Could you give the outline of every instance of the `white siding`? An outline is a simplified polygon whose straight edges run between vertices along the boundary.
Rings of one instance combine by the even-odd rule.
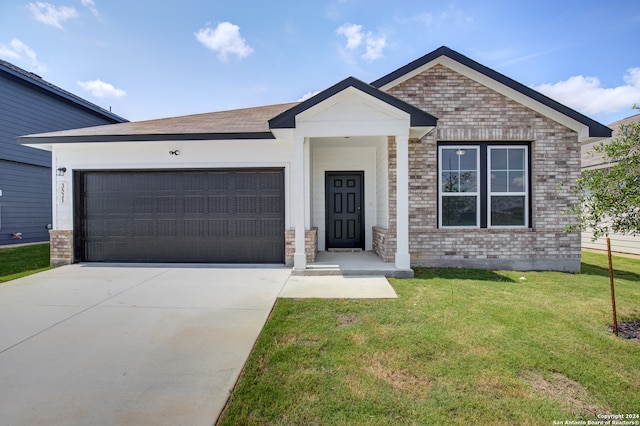
[[[616,234],[610,235],[612,253],[613,252],[635,254],[640,255],[640,236],[636,236]],[[602,237],[595,241],[592,241],[593,233],[588,231],[582,232],[582,247],[584,248],[602,250],[607,250],[606,242],[606,238]]]
[[[388,157],[387,140],[379,142],[376,155],[376,186],[377,214],[377,221],[376,225],[386,229],[389,227],[389,214],[388,201],[389,193],[388,170]]]
[[[365,250],[372,250],[372,227],[379,222],[377,214],[379,203],[377,197],[378,188],[377,157],[378,147],[382,138],[378,137],[366,138],[340,138],[312,139],[311,151],[312,161],[312,226],[318,227],[318,248],[321,252],[326,249],[325,204],[325,171],[364,171]]]

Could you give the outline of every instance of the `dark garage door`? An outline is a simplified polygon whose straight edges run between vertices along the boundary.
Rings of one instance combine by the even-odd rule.
[[[280,169],[123,172],[80,172],[76,174],[77,202],[80,208],[76,220],[77,253],[81,261],[167,262],[284,263],[284,171]]]

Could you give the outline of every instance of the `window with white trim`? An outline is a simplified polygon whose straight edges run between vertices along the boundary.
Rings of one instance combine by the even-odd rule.
[[[479,175],[478,171],[479,157],[479,149],[475,147],[457,147],[441,146],[440,151],[440,214],[441,226],[470,227],[478,227],[480,215],[479,192]]]
[[[484,143],[474,144],[449,144],[441,143],[438,148],[438,219],[440,227],[473,228],[502,227],[529,227],[530,196],[529,177],[529,144],[520,145]]]
[[[488,209],[489,227],[527,227],[528,206],[527,147],[497,147],[489,146],[488,151],[488,160],[490,173],[488,193]]]

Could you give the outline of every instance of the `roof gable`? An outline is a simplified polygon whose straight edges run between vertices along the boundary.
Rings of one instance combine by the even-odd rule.
[[[393,96],[359,80],[353,77],[350,77],[342,81],[269,120],[269,129],[290,129],[296,127],[296,117],[313,107],[323,102],[341,92],[350,88],[354,88],[394,107],[409,114],[410,118],[410,125],[413,127],[431,127],[437,125],[437,118]]]
[[[501,93],[506,96],[560,123],[581,133],[581,139],[611,137],[611,129],[560,103],[453,50],[443,46],[371,83],[372,86],[382,90],[387,90],[436,65],[441,64]]]
[[[29,72],[6,61],[0,59],[0,72],[3,72],[24,84],[37,88],[65,101],[72,103],[93,113],[103,117],[116,123],[129,122],[124,118],[119,116],[61,88],[45,80],[39,75]]]

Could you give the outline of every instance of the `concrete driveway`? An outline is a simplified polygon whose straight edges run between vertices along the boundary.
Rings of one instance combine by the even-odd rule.
[[[215,268],[208,266],[152,265],[110,265],[80,264],[63,267],[0,285],[0,423],[10,425],[208,425],[214,423],[276,299],[289,277],[290,270],[285,268]]]

